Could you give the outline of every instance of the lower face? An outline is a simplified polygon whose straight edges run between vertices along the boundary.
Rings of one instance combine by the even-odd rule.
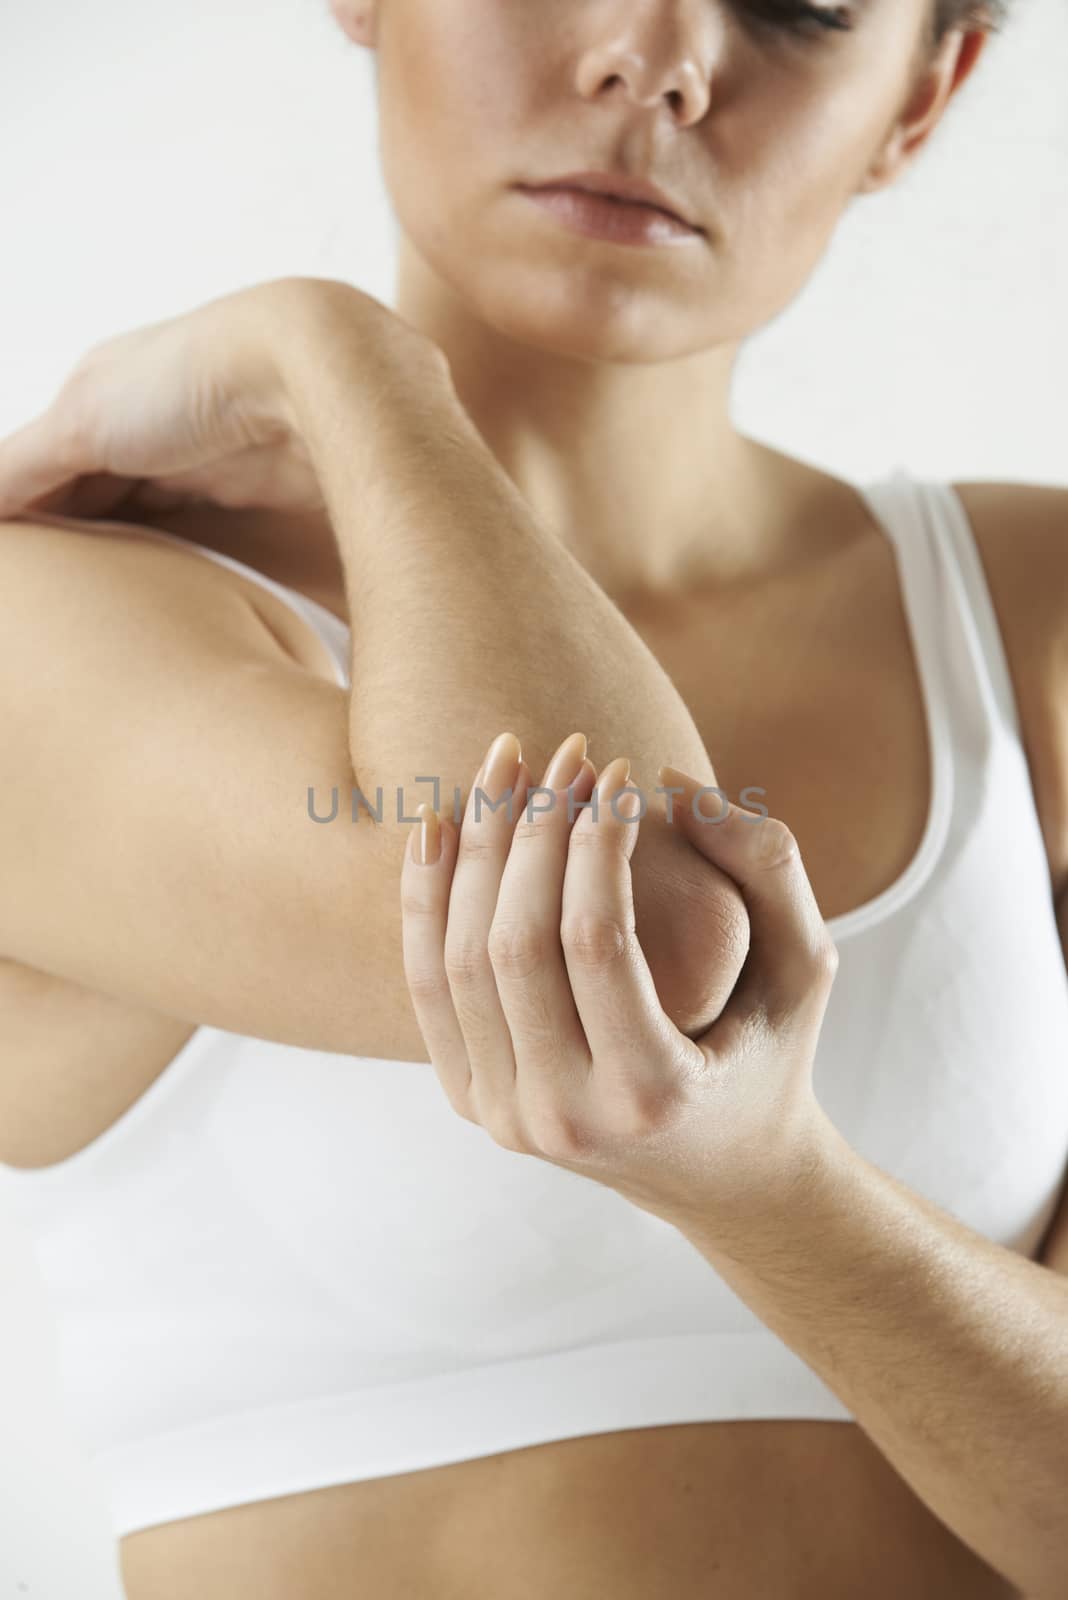
[[[741,340],[782,312],[808,280],[904,100],[927,0],[861,0],[853,32],[796,38],[742,17],[751,5],[713,0],[686,10],[686,37],[679,9],[621,0],[382,0],[376,44],[381,152],[386,185],[408,243],[444,289],[477,318],[517,341],[597,361],[658,362]],[[635,47],[652,71],[655,27],[672,25],[673,61],[686,49],[708,65],[699,112],[685,125],[664,99],[656,111],[640,109],[611,65],[613,40]],[[690,229],[649,208],[559,189],[536,196],[526,188],[570,171],[624,166],[674,189],[699,227]],[[595,57],[608,63],[603,78],[589,68]],[[788,0],[761,0],[763,14]]]

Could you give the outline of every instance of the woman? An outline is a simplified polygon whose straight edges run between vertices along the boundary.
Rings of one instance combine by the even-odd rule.
[[[4,1185],[33,1229],[60,1318],[65,1379],[112,1498],[130,1600],[305,1595],[618,1596],[1051,1595],[1061,1583],[1066,1235],[1056,1211],[1068,1147],[1068,998],[1053,902],[1067,881],[1063,689],[1064,492],[895,481],[865,492],[737,435],[726,402],[738,345],[798,293],[851,196],[889,185],[919,152],[979,57],[993,19],[964,3],[527,5],[526,0],[336,0],[338,21],[377,57],[384,169],[403,227],[396,317],[343,285],[283,280],[97,348],[47,413],[0,447],[3,583],[13,602],[2,676],[24,784],[5,787],[3,944],[15,1044],[4,1067]],[[486,987],[492,907],[544,932],[575,848],[562,803],[539,832],[476,816],[464,894],[448,896],[459,843],[445,824],[438,872],[414,887],[405,820],[431,777],[465,791],[493,733],[518,731],[527,771],[486,773],[493,792],[541,773],[558,800],[588,798],[596,771],[576,730],[651,796],[663,761],[770,819],[743,835],[648,813],[631,858],[636,932],[656,990],[635,970],[611,995],[643,1042],[607,1123],[548,1099],[557,1136],[535,1138],[514,1093],[531,1060],[529,1026],[514,1011],[543,969]],[[528,189],[580,168],[656,182],[677,217]],[[730,1137],[664,1076],[706,1049],[728,1064]],[[756,839],[785,822],[801,848],[778,888],[761,893]],[[564,1040],[583,1004],[555,957],[542,1028]],[[326,820],[353,777],[380,818],[364,828]],[[556,855],[524,878],[518,851],[550,840]],[[595,907],[617,876],[588,878],[578,904]]]

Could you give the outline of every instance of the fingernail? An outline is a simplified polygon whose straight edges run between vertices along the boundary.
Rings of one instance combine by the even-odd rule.
[[[499,800],[506,789],[515,788],[522,753],[519,741],[513,733],[506,732],[499,735],[491,744],[476,784],[493,801]]]
[[[659,768],[657,773],[658,781],[663,787],[678,787],[691,788],[695,786],[695,780],[670,765],[664,765]]]
[[[602,810],[609,807],[613,797],[629,780],[631,768],[629,758],[621,757],[613,760],[603,771],[597,784],[597,795],[598,817]],[[626,815],[621,802],[614,812],[609,815]]]
[[[588,746],[586,737],[581,731],[568,736],[557,749],[546,770],[541,786],[552,789],[567,788],[572,784],[580,771],[585,760]]]
[[[424,802],[417,807],[417,816],[421,819],[415,860],[421,865],[434,864],[438,860],[440,852],[440,829],[438,817],[433,808]]]

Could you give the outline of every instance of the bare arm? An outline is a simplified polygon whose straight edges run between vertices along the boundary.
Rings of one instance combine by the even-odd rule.
[[[419,345],[364,335],[365,300],[338,287],[337,300],[319,294],[298,302],[307,314],[288,323],[279,356],[300,430],[313,459],[339,544],[353,625],[349,744],[353,765],[372,804],[381,785],[384,829],[390,838],[398,875],[407,828],[396,822],[396,790],[400,787],[406,816],[431,793],[416,777],[439,776],[443,807],[451,808],[454,785],[464,794],[491,738],[506,727],[517,734],[536,783],[559,740],[577,728],[586,732],[595,766],[625,753],[650,806],[633,862],[637,927],[665,1010],[685,1032],[703,1028],[719,1014],[749,944],[741,896],[659,815],[656,768],[666,761],[714,786],[716,775],[692,718],[670,679],[635,631],[576,559],[543,530],[458,403],[443,362],[420,358]],[[712,902],[722,937],[693,936],[691,926],[710,926],[707,912],[688,918],[687,909]],[[383,933],[400,959],[399,897]]]
[[[339,1052],[422,1060],[426,1051],[391,954],[372,935],[397,898],[395,875],[378,830],[346,823],[353,774],[347,746],[347,691],[292,662],[238,591],[205,559],[143,539],[0,520],[0,722],[4,737],[0,789],[0,952],[22,964],[168,1015],[285,1043]],[[320,826],[308,818],[308,787],[314,786],[319,815],[328,815],[332,787],[340,794],[338,820]]]
[[[369,795],[434,770],[465,793],[490,736],[509,724],[522,736],[532,769],[576,724],[588,732],[597,764],[626,751],[644,787],[664,758],[713,776],[685,707],[650,654],[576,563],[542,537],[442,386],[421,389],[368,337],[357,359],[338,347],[337,329],[302,329],[293,303],[286,348],[301,354],[311,441],[326,463],[353,609],[353,692],[325,682],[287,657],[247,601],[207,562],[156,542],[35,525],[32,514],[0,523],[0,717],[5,737],[0,803],[0,952],[19,963],[173,1016],[296,1045],[388,1059],[427,1059],[403,973],[399,909],[400,857],[407,828],[346,823],[346,797],[356,784]],[[646,826],[639,922],[665,1002],[684,1027],[710,989],[725,994],[723,951],[738,945],[737,892],[726,890],[723,946],[686,938],[686,907],[717,895],[710,870],[674,829],[660,828],[656,877]],[[340,820],[320,827],[308,818],[308,788],[324,799],[339,789]],[[497,611],[514,593],[524,599],[511,626]]]

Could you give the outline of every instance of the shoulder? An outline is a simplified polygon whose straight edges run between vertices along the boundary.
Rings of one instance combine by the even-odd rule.
[[[988,583],[1014,685],[1027,755],[1056,892],[1068,891],[1068,488],[1020,483],[968,482],[952,484],[968,517]]]
[[[110,527],[89,531],[37,521],[31,516],[0,520],[0,591],[5,595],[4,655],[43,646],[49,650],[102,647],[109,638],[116,648],[136,649],[144,662],[179,647],[220,646],[241,638],[250,643],[266,630],[215,564],[188,558],[188,553],[166,543]]]
[[[1005,602],[1026,605],[1039,636],[1033,641],[1038,650],[1058,647],[1068,634],[1068,487],[1015,483],[969,482],[952,484],[970,520],[984,565],[1004,592]]]
[[[215,657],[236,650],[261,659],[294,660],[289,631],[274,624],[273,609],[285,609],[250,579],[209,558],[191,542],[156,537],[147,529],[69,518],[59,522],[39,520],[30,512],[24,517],[0,520],[0,590],[7,598],[5,629],[10,647],[27,651],[44,645],[50,652],[69,643],[75,649],[104,633],[147,659],[179,650],[202,650]]]

